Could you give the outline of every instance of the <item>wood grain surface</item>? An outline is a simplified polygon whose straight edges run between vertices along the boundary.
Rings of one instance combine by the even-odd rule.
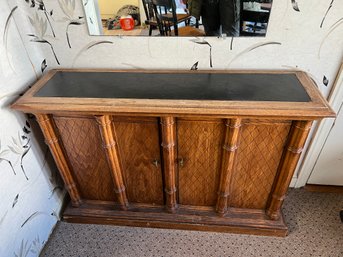
[[[236,173],[236,169],[235,164],[237,152],[238,147],[241,135],[241,131],[242,121],[240,118],[235,118],[237,119],[225,120],[225,127],[226,125],[225,133],[225,137],[222,148],[221,173],[220,178],[220,182],[218,190],[218,195],[216,207],[216,211],[221,215],[223,215],[227,212],[228,202],[230,198],[233,173]]]
[[[217,194],[220,172],[220,164],[222,144],[224,132],[224,124],[221,120],[205,121],[191,121],[182,119],[178,119],[177,123],[178,151],[178,171],[179,203],[186,205],[209,206],[214,206],[217,199]]]
[[[276,220],[280,218],[281,212],[281,207],[283,202],[285,198],[286,193],[291,180],[295,169],[301,154],[312,125],[312,121],[294,121],[285,147],[284,147],[282,159],[280,161],[277,174],[274,181],[274,184],[269,196],[269,200],[266,207],[266,212],[268,216],[272,219]]]
[[[59,70],[52,70],[41,79],[22,97],[13,104],[12,108],[35,114],[69,193],[72,206],[68,207],[63,217],[66,221],[165,228],[190,229],[281,236],[287,235],[287,228],[282,217],[281,209],[287,190],[308,135],[313,120],[335,115],[306,73],[295,71],[198,71],[191,74],[242,73],[271,74],[295,74],[312,100],[308,102],[207,101],[134,99],[110,99],[34,97],[35,93],[47,83]],[[176,71],[134,71],[152,74]],[[63,70],[63,72],[85,72],[97,70]],[[100,70],[104,72],[133,72],[123,71]],[[177,71],[181,73],[188,73],[191,71]]]
[[[77,184],[75,180],[75,175],[71,169],[69,162],[68,157],[64,149],[62,144],[60,142],[58,134],[54,123],[51,115],[41,114],[35,114],[36,117],[45,138],[46,145],[48,145],[63,180],[66,188],[70,196],[73,206],[79,206],[82,202],[80,191]]]
[[[116,194],[119,203],[122,209],[125,210],[127,209],[129,204],[127,197],[126,190],[123,179],[123,171],[121,163],[121,160],[118,148],[116,133],[114,126],[113,127],[111,116],[107,115],[97,116],[95,117],[98,123],[99,128],[99,132],[101,136],[103,145],[106,155],[111,174],[114,187],[114,191]]]
[[[257,117],[267,117],[291,119],[295,120],[308,119],[319,119],[325,117],[334,117],[335,115],[331,108],[316,87],[314,83],[306,73],[299,71],[242,70],[218,71],[177,71],[179,73],[191,73],[195,75],[204,73],[213,74],[221,73],[250,74],[295,74],[311,99],[311,102],[284,102],[262,101],[232,101],[178,100],[128,99],[105,99],[83,98],[43,97],[34,97],[34,94],[50,80],[59,71],[68,72],[132,72],[132,70],[102,70],[86,69],[82,70],[70,69],[59,69],[50,71],[44,76],[26,93],[12,105],[12,108],[28,112],[37,112],[48,113],[57,112],[102,114],[106,113],[113,114],[122,114],[138,116],[153,116],[157,117],[172,114],[179,116],[206,116],[204,117],[219,116],[222,118],[228,118],[234,116]],[[135,72],[148,73],[154,74],[155,73],[175,73],[176,71],[168,70],[135,70]]]
[[[273,184],[274,180],[284,147],[291,125],[290,121],[253,120],[243,120],[241,138],[237,152],[237,158],[232,180],[231,195],[230,194],[229,206],[243,208],[251,208],[264,209],[271,189]]]
[[[163,205],[163,185],[159,136],[159,128],[158,119],[154,118],[152,119],[125,119],[125,117],[113,117],[113,123],[116,130],[118,141],[118,146],[123,167],[123,174],[126,187],[126,190],[129,202],[138,203],[146,203]]]
[[[102,141],[99,133],[97,124],[94,117],[90,116],[86,117],[69,117],[53,116],[54,121],[59,135],[65,149],[68,154],[68,159],[71,165],[73,173],[79,189],[80,193],[84,199],[103,200],[115,200],[115,195],[113,189],[114,187],[112,181],[109,167],[107,163],[105,151],[102,146]]]
[[[174,117],[167,116],[169,117],[162,117],[160,121],[161,135],[161,143],[163,158],[164,182],[164,190],[167,210],[170,212],[175,212],[178,206],[177,201],[177,187],[176,182],[177,178],[176,151],[176,122]]]

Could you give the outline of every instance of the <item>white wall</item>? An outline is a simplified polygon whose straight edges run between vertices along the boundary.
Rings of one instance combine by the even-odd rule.
[[[26,27],[16,23],[10,14],[14,6],[9,6],[6,0],[0,0],[0,111],[0,232],[0,256],[37,256],[56,223],[61,204],[61,187],[58,187],[60,182],[56,177],[56,171],[51,164],[50,156],[47,152],[40,135],[39,136],[35,121],[22,114],[11,110],[8,105],[15,100],[33,82],[41,75],[40,65],[44,59],[41,54],[38,46],[30,48],[31,52],[29,56],[17,28],[21,29]],[[18,8],[13,10],[13,14],[16,18],[26,13]]]
[[[309,184],[317,184],[330,185],[343,186],[343,137],[342,133],[343,129],[343,112],[341,108],[340,111],[337,115],[337,118],[335,124],[329,134],[314,167],[310,177],[308,181]]]
[[[314,144],[308,153],[309,158],[306,158],[303,169],[309,173],[303,172],[299,178],[297,184],[302,181],[302,178],[309,174],[310,171],[312,171],[307,183],[312,184],[330,185],[343,186],[343,136],[342,134],[343,128],[343,59],[342,62],[339,73],[333,86],[335,87],[330,94],[329,98],[329,102],[334,111],[338,114],[336,119],[327,119],[322,121],[313,140]]]
[[[76,0],[75,8],[73,4],[74,0],[48,0],[44,1],[56,37],[55,38],[48,23],[44,31],[46,19],[44,12],[36,7],[32,8],[23,0],[8,0],[11,7],[18,5],[20,9],[13,15],[18,25],[18,29],[33,65],[39,74],[39,68],[43,59],[47,60],[48,70],[55,67],[72,68],[89,68],[140,69],[190,69],[194,63],[199,62],[198,69],[300,69],[306,71],[313,77],[322,93],[327,96],[342,57],[343,31],[342,19],[343,7],[343,1],[334,1],[321,28],[320,24],[332,0],[296,0],[300,11],[296,11],[292,6],[291,0],[274,0],[267,36],[263,38],[235,38],[230,49],[231,38],[206,38],[212,47],[212,55],[213,67],[209,67],[210,59],[210,46],[203,44],[197,44],[194,38],[117,37],[88,36],[87,25],[67,25],[73,22],[83,23],[83,19],[79,19],[84,13],[80,0]],[[40,26],[37,22],[35,28],[30,24],[28,16],[33,17],[36,13],[44,26]],[[31,42],[32,38],[27,35],[33,33],[50,43]],[[9,209],[11,200],[17,193],[5,196]],[[19,170],[17,176],[10,175],[10,171],[6,171],[6,181],[13,177],[19,179]],[[18,124],[7,118],[12,127],[20,128],[22,123]],[[23,72],[29,72],[28,67],[17,71],[23,77]],[[25,82],[29,78],[33,79],[34,75],[25,75]],[[327,86],[323,82],[324,76],[329,80]],[[10,142],[11,137],[7,135],[3,136]],[[17,249],[18,239],[12,249]],[[68,29],[69,45],[66,35]],[[31,192],[30,197],[36,199]],[[32,65],[26,62],[26,67]],[[10,133],[16,133],[12,128]],[[6,208],[0,215],[6,213]],[[22,52],[19,57],[25,56]],[[6,90],[12,87],[7,85]],[[31,155],[30,159],[37,158]],[[28,240],[33,241],[34,236]],[[2,167],[7,164],[1,163]]]
[[[125,5],[132,5],[139,6],[139,1],[137,0],[98,0],[98,1],[100,12],[102,19],[113,18],[120,8],[124,6]]]

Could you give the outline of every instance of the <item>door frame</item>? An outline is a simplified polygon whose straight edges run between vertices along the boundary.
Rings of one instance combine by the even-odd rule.
[[[86,20],[91,19],[91,22],[87,21],[86,22],[89,34],[90,35],[102,35],[103,33],[102,23],[100,13],[99,4],[98,6],[98,1],[91,0],[85,1],[87,0],[83,0],[82,3],[86,19]]]
[[[318,123],[314,131],[313,136],[309,144],[308,150],[306,151],[305,156],[300,166],[298,173],[298,177],[295,183],[295,187],[297,188],[305,186],[312,173],[323,148],[328,137],[332,129],[335,124],[336,118],[326,118]],[[328,98],[328,102],[337,115],[343,105],[343,61],[342,59],[341,64],[332,87],[330,94]]]

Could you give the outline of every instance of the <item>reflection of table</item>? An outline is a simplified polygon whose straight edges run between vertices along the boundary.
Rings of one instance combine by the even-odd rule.
[[[104,35],[115,35],[132,36],[137,36],[142,34],[143,29],[139,27],[138,28],[134,28],[133,30],[126,31],[121,29],[117,29],[109,30],[104,28],[103,31],[104,31]]]
[[[264,12],[269,12],[271,9],[271,5],[270,3],[266,3],[250,2],[243,2],[242,5],[242,10],[245,11],[245,10],[247,11]]]
[[[260,3],[261,7],[261,9],[268,10],[270,11],[272,6],[272,4],[270,3]]]
[[[63,217],[67,221],[181,229],[187,229],[285,236],[287,231],[281,212],[281,206],[313,120],[335,115],[306,73],[295,71],[227,71],[196,72],[192,71],[177,72],[173,71],[97,71],[63,70],[50,72],[40,80],[22,97],[14,104],[14,108],[35,114],[71,197],[72,204],[66,210]]]

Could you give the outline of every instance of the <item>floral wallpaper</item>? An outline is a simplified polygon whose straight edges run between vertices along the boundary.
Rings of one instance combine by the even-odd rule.
[[[0,11],[0,104],[0,225],[0,256],[38,256],[42,248],[58,219],[64,191],[61,181],[53,162],[35,121],[32,116],[12,111],[8,106],[31,85],[41,75],[45,68],[38,48],[31,48],[32,53],[28,54],[23,42],[22,35],[18,32],[22,27],[14,19],[14,15],[20,13],[20,8],[16,5],[12,6],[13,1],[6,1],[0,0]],[[38,66],[34,63],[37,57],[40,61]]]
[[[38,256],[40,251],[57,220],[63,190],[48,152],[33,118],[10,110],[9,104],[50,68],[102,68],[125,69],[173,69],[177,70],[218,69],[298,69],[308,72],[324,95],[328,95],[343,56],[343,1],[335,0],[274,0],[267,35],[263,38],[201,38],[123,37],[89,36],[86,24],[83,6],[88,1],[76,0],[0,0],[0,41],[0,80],[0,197],[0,256]]]

